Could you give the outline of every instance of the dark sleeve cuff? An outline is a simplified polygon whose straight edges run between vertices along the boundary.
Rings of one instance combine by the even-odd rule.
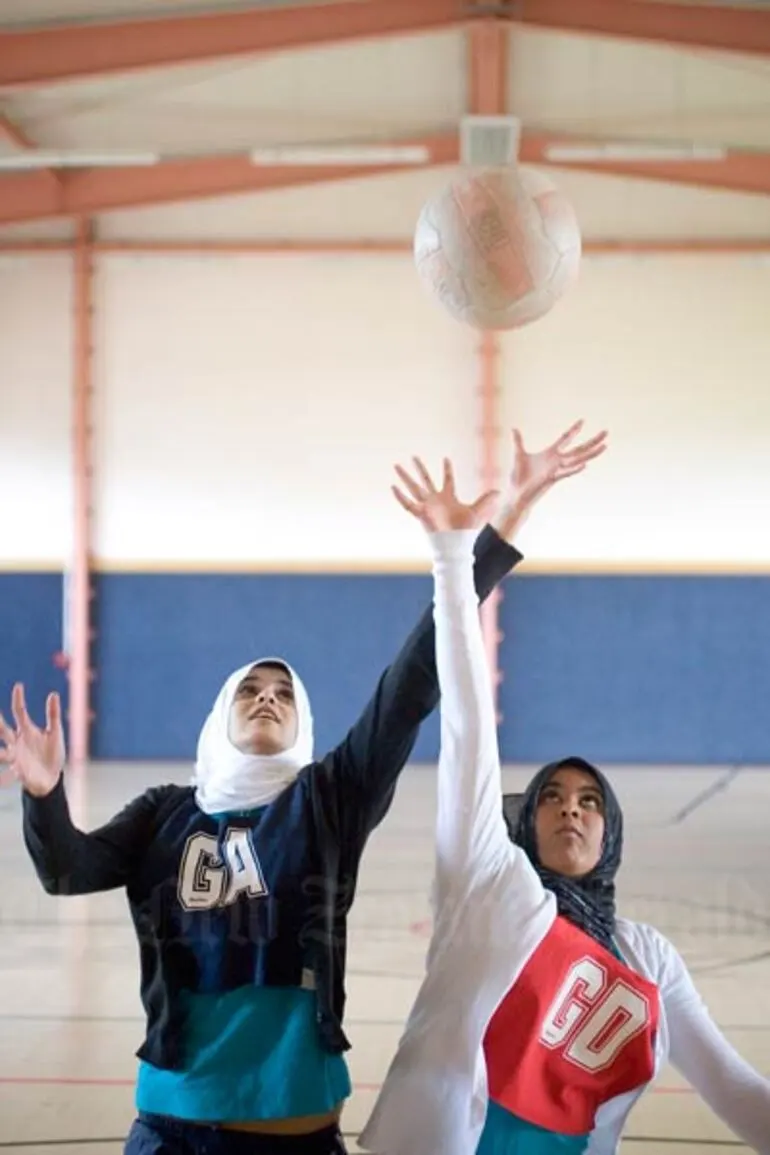
[[[70,822],[69,810],[64,783],[64,773],[62,773],[52,791],[44,797],[34,796],[22,789],[22,811],[25,823],[29,821],[34,827],[44,826],[50,829],[62,823],[69,826]]]
[[[477,537],[474,549],[475,555],[475,579],[477,592],[481,600],[485,599],[496,585],[523,559],[523,555],[513,546],[503,539],[491,525],[486,525]]]

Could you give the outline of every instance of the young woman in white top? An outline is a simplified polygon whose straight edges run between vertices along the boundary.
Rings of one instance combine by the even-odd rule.
[[[759,1155],[770,1155],[770,1084],[740,1057],[713,1023],[676,948],[654,928],[615,917],[614,880],[622,852],[622,813],[610,785],[597,769],[574,757],[541,769],[525,792],[511,839],[501,804],[501,778],[492,693],[472,576],[472,544],[480,508],[458,502],[448,462],[440,490],[421,467],[418,480],[398,471],[406,491],[395,495],[428,531],[433,554],[437,665],[442,698],[433,930],[424,979],[381,1092],[360,1141],[364,1149],[389,1155],[615,1155],[630,1110],[669,1059],[734,1133]]]

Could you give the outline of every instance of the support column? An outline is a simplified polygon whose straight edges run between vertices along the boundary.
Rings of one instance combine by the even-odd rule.
[[[478,16],[470,26],[468,33],[468,112],[473,115],[501,115],[507,112],[507,78],[509,59],[509,28],[506,22],[493,16]],[[498,376],[499,340],[495,333],[485,331],[481,335],[478,349],[479,447],[479,472],[483,488],[498,488],[501,483],[499,464],[500,413],[500,393]],[[499,665],[499,646],[502,636],[499,629],[499,612],[502,594],[498,587],[490,596],[481,611],[482,626],[496,701],[498,687],[502,677]]]
[[[478,389],[480,420],[479,428],[481,485],[484,490],[499,487],[501,483],[498,453],[498,447],[500,431],[498,366],[499,346],[497,334],[485,331],[481,336],[478,352],[479,362],[479,382]],[[502,599],[502,593],[499,585],[490,595],[481,608],[481,623],[496,702],[498,687],[502,677],[499,667],[498,654],[502,634],[499,628],[499,610]]]
[[[68,626],[67,651],[66,655],[69,679],[69,756],[73,767],[83,767],[89,758],[91,713],[91,608],[92,600],[91,577],[92,472],[91,445],[93,274],[92,228],[90,222],[80,219],[77,224],[77,239],[74,254],[74,354],[72,388],[72,423],[73,536],[71,562],[65,608]]]

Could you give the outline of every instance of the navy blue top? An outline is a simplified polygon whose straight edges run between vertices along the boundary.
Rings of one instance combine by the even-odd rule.
[[[420,725],[439,702],[432,604],[380,679],[372,697],[341,743],[321,760],[310,763],[276,800],[255,815],[212,817],[198,809],[192,787],[168,785],[148,789],[101,828],[87,834],[76,829],[70,817],[63,780],[44,799],[23,795],[24,839],[42,884],[49,895],[77,895],[125,887],[140,949],[140,992],[148,1023],[138,1057],[163,1069],[183,1068],[183,1003],[187,993],[222,993],[245,985],[301,987],[304,969],[313,971],[317,1000],[316,1020],[322,1047],[336,1054],[350,1047],[343,1028],[347,915],[354,895],[361,856],[369,835],[390,808],[397,779],[410,756]],[[476,541],[475,585],[482,601],[522,556],[487,526]]]

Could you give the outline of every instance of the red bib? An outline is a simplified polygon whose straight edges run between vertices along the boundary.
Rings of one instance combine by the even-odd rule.
[[[484,1039],[490,1098],[519,1118],[562,1135],[585,1135],[592,1131],[597,1110],[604,1102],[649,1082],[654,1072],[654,1041],[659,1019],[658,987],[636,973],[569,921],[559,917],[495,1012]]]

